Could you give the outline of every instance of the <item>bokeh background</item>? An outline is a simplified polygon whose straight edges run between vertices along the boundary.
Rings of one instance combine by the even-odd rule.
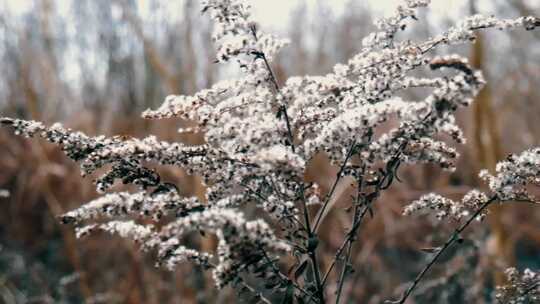
[[[159,105],[168,94],[191,94],[237,72],[234,68],[214,65],[210,21],[201,15],[198,1],[186,0],[0,0],[0,115],[39,120],[50,124],[59,121],[72,128],[91,134],[142,136],[152,133],[164,140],[201,143],[201,136],[178,135],[177,128],[190,122],[173,120],[147,121],[140,118],[140,111]],[[60,226],[57,216],[97,196],[90,177],[82,179],[76,164],[68,160],[57,147],[38,140],[26,140],[0,129],[0,189],[9,190],[10,197],[0,196],[0,303],[231,303],[237,301],[231,289],[217,293],[207,275],[189,265],[182,266],[174,273],[155,268],[151,257],[140,253],[135,245],[116,237],[97,235],[77,241],[71,227]],[[540,145],[540,32],[513,31],[501,32],[495,30],[481,34],[475,44],[437,50],[444,54],[455,52],[469,57],[475,66],[482,69],[489,83],[472,106],[458,114],[470,142],[458,147],[462,155],[455,173],[446,173],[432,166],[405,167],[401,172],[402,183],[394,184],[377,205],[375,217],[366,222],[355,248],[353,259],[356,269],[344,293],[350,303],[379,303],[396,295],[424,264],[428,255],[420,249],[440,244],[455,225],[440,225],[428,217],[406,218],[400,215],[403,205],[431,190],[456,198],[473,187],[485,187],[476,176],[481,168],[491,168],[507,154]],[[435,268],[413,301],[417,303],[490,303],[495,284],[504,282],[502,272],[508,265],[540,269],[540,207],[516,203],[493,208],[488,219],[465,235],[465,242],[445,259],[445,264]],[[254,11],[264,29],[290,38],[292,42],[272,65],[280,82],[293,75],[326,74],[335,63],[345,61],[361,48],[361,38],[373,30],[373,19],[387,13],[398,1],[320,0],[253,0]],[[404,39],[420,39],[432,35],[458,21],[459,17],[478,12],[504,17],[540,14],[540,2],[527,0],[455,1],[433,0],[434,8],[418,15],[420,21],[402,33]],[[342,208],[348,202],[348,192],[344,188],[341,203],[336,205],[322,231],[321,262],[327,266],[340,242],[347,215]],[[325,192],[337,171],[322,154],[313,161],[305,178],[318,181]],[[194,176],[187,176],[180,168],[158,168],[167,179],[180,185],[186,195],[201,195],[203,190]]]

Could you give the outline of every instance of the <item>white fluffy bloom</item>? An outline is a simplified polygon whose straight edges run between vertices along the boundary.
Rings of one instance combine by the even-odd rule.
[[[455,201],[433,193],[425,195],[405,207],[403,213],[405,215],[409,215],[420,212],[430,211],[434,211],[438,220],[442,220],[448,218],[458,221],[462,220],[464,218],[466,219],[479,209],[479,208],[490,199],[485,194],[477,190],[472,190],[466,194],[461,201]],[[485,217],[486,212],[482,212],[476,219],[481,220]]]
[[[102,224],[94,224],[75,229],[77,237],[83,237],[87,235],[91,232],[95,230],[102,230],[108,232],[112,234],[117,234],[121,237],[130,239],[134,241],[142,243],[147,245],[155,240],[151,240],[155,235],[152,228],[148,226],[137,224],[133,221],[112,221]]]
[[[540,185],[540,148],[536,148],[528,150],[516,155],[511,155],[504,161],[498,163],[496,167],[496,171],[495,175],[491,175],[485,170],[480,173],[481,178],[488,182],[489,188],[502,200],[524,199],[529,200],[538,200],[527,191],[527,185]]]
[[[181,218],[163,228],[160,234],[160,239],[175,239],[180,236],[192,231],[203,231],[216,234],[219,240],[218,251],[218,264],[214,271],[214,278],[218,287],[223,287],[241,271],[240,267],[248,255],[262,256],[266,250],[267,251],[276,253],[290,251],[290,246],[284,242],[277,239],[268,225],[263,220],[246,221],[243,214],[231,209],[219,209],[215,208]],[[174,245],[168,250],[176,250],[175,246],[182,246],[175,241],[171,241]]]
[[[270,171],[275,168],[284,167],[294,170],[298,172],[298,174],[302,174],[305,167],[305,163],[303,159],[299,156],[286,147],[282,145],[276,145],[265,149],[263,149],[256,153],[253,158],[253,162],[260,164],[262,169],[265,170]]]
[[[158,261],[157,265],[164,267],[169,270],[174,270],[177,265],[183,262],[188,261],[194,262],[195,264],[203,266],[208,267],[210,261],[213,257],[213,255],[208,253],[202,252],[192,249],[186,247],[180,244],[181,241],[177,238],[170,238],[166,241],[159,242],[158,249]]]
[[[164,193],[150,194],[143,192],[132,194],[124,192],[114,193],[105,195],[87,203],[79,208],[66,213],[62,217],[62,221],[65,223],[79,222],[101,218],[114,218],[136,214],[144,216],[150,216],[157,220],[166,215],[171,213],[178,216],[184,215],[192,211],[202,208],[202,204],[196,197],[184,198],[180,197],[175,191],[168,191]]]

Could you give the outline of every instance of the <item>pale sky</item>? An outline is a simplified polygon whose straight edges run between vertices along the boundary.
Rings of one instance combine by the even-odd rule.
[[[266,23],[273,23],[273,20],[279,20],[284,16],[283,12],[288,12],[302,1],[299,0],[252,0],[255,16],[257,16],[260,21]],[[454,13],[460,9],[469,0],[432,0],[430,10],[437,14]],[[367,0],[370,5],[370,7],[376,9],[378,14],[388,14],[392,12],[401,1],[395,0]],[[344,4],[350,1],[346,0],[305,0],[309,6],[316,6],[318,2],[323,2],[332,3],[338,14],[343,11]],[[363,2],[366,0],[356,0]]]
[[[282,25],[292,9],[303,0],[251,0],[255,16],[262,24]],[[468,0],[432,0],[432,4],[429,9],[435,14],[439,15],[454,14],[468,2]],[[16,14],[20,14],[31,10],[34,0],[0,0],[0,3],[4,3],[10,10]],[[379,14],[388,14],[395,8],[400,1],[398,0],[367,0],[371,7],[376,9]],[[318,2],[332,3],[332,6],[338,14],[342,11],[347,0],[305,0],[308,5],[312,7],[316,6]],[[67,0],[53,0],[56,10],[65,11],[71,1]],[[144,7],[148,1],[144,0],[138,0],[139,6]],[[5,5],[0,5],[1,9]],[[178,1],[179,4],[184,1]],[[169,3],[175,2],[172,0]],[[365,0],[357,0],[360,1],[367,1]],[[483,2],[490,2],[488,1],[480,1]]]
[[[293,8],[303,1],[305,1],[309,10],[314,8],[320,3],[331,4],[335,15],[340,15],[344,8],[346,3],[350,2],[351,0],[251,0],[252,8],[255,19],[264,27],[270,27],[276,30],[284,30],[289,24],[289,16]],[[430,21],[439,21],[448,17],[456,17],[464,15],[464,10],[470,0],[432,0],[429,9],[428,7]],[[372,10],[373,16],[378,17],[390,14],[402,0],[353,0],[362,3],[367,3]],[[17,15],[27,12],[33,9],[33,4],[36,0],[0,0],[0,10],[6,7],[13,13]],[[183,0],[162,0],[161,4],[167,6],[167,16],[176,19],[181,16]],[[74,1],[93,1],[91,0],[51,0],[57,13],[62,16],[69,14],[70,4]],[[494,0],[477,0],[480,13],[487,14],[492,14],[492,9],[490,3]],[[139,6],[139,12],[144,20],[149,10],[147,5],[151,2],[147,0],[136,0]],[[532,4],[539,0],[524,0]]]
[[[338,13],[342,11],[344,4],[349,0],[251,0],[255,13],[261,22],[266,23],[282,23],[283,17],[288,15],[288,12],[302,1],[305,1],[310,6],[315,6],[319,2],[332,3]],[[455,14],[469,2],[469,0],[433,0],[429,10],[438,15]],[[5,5],[13,12],[18,13],[22,13],[32,9],[33,0],[0,0],[0,9]],[[402,1],[396,0],[356,0],[369,3],[371,7],[376,9],[380,13],[388,14]],[[71,1],[69,0],[52,0],[57,10],[65,10]],[[480,3],[480,7],[489,9],[490,0],[476,0]],[[145,7],[148,0],[136,0],[141,7]],[[171,3],[177,2],[181,3],[184,1],[174,0],[162,0]],[[537,0],[524,0],[530,4],[534,4]]]

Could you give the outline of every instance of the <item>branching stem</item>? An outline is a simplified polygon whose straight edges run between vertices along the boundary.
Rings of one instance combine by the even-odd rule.
[[[387,303],[403,304],[409,297],[426,274],[449,247],[455,243],[459,239],[461,234],[479,215],[497,199],[497,195],[494,195],[479,208],[474,214],[469,217],[467,221],[457,228],[437,253],[422,270],[416,277],[411,285],[405,292],[399,300],[395,301],[387,301]]]
[[[287,131],[287,135],[289,143],[293,152],[295,152],[294,139],[293,133],[289,117],[287,111],[287,105],[283,104],[279,106],[278,112],[283,116],[286,123]],[[280,89],[275,75],[264,52],[257,51],[255,55],[263,60],[268,71],[273,88],[275,94],[278,94]],[[255,26],[251,26],[251,32],[256,41],[258,39],[257,34],[257,30]]]
[[[322,219],[326,209],[333,196],[336,189],[343,176],[343,173],[349,160],[352,157],[356,143],[356,138],[351,143],[347,152],[345,159],[341,165],[330,191],[327,195],[325,200],[322,206],[318,212],[313,229],[313,231],[317,231]]]

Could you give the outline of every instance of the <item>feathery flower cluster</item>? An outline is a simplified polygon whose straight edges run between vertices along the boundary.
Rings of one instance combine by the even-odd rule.
[[[280,84],[271,69],[272,60],[287,42],[259,30],[251,18],[248,4],[240,0],[205,0],[202,8],[215,22],[213,36],[217,49],[217,62],[225,63],[235,59],[243,73],[239,79],[222,81],[191,96],[169,96],[158,109],[145,111],[142,116],[149,119],[182,118],[196,123],[193,129],[204,134],[205,144],[192,146],[161,141],[152,136],[142,139],[118,137],[92,137],[64,128],[59,124],[48,127],[39,122],[0,117],[0,123],[27,137],[40,137],[59,145],[71,159],[81,162],[83,176],[103,169],[107,171],[96,180],[98,192],[109,191],[118,181],[139,186],[141,193],[110,193],[62,216],[62,222],[87,225],[77,230],[80,237],[96,230],[104,230],[138,241],[144,248],[157,251],[158,263],[172,270],[179,262],[190,261],[212,269],[218,288],[239,280],[241,272],[256,273],[281,253],[315,251],[313,232],[307,223],[302,223],[299,210],[303,206],[324,204],[316,185],[309,185],[304,180],[305,165],[318,153],[326,153],[331,161],[342,168],[337,179],[349,174],[359,180],[364,178],[375,191],[366,201],[370,201],[390,185],[400,163],[432,163],[452,171],[458,152],[437,135],[446,134],[459,143],[466,142],[454,116],[457,108],[469,106],[484,84],[481,73],[473,69],[466,59],[456,55],[431,57],[429,52],[440,45],[461,43],[474,40],[474,31],[486,28],[508,28],[521,26],[528,30],[540,25],[538,18],[526,17],[510,20],[501,20],[491,17],[474,16],[441,34],[423,41],[398,40],[398,33],[416,19],[416,10],[429,4],[430,0],[405,0],[390,17],[379,20],[376,24],[379,31],[364,38],[362,50],[345,63],[338,63],[328,75],[292,77]],[[504,199],[520,197],[525,194],[524,183],[539,184],[540,150],[535,148],[498,165],[496,176],[482,175],[489,181],[491,190]],[[439,219],[450,217],[458,221],[469,216],[489,199],[480,191],[472,191],[458,202],[432,194],[425,196],[406,207],[405,214],[427,209],[435,210]],[[174,185],[162,181],[154,165],[169,165],[184,168],[188,173],[200,175],[206,187],[205,202],[180,196]],[[183,240],[189,233],[198,232],[215,234],[219,241],[215,255],[183,246]],[[404,100],[397,95],[410,88],[425,88],[430,93],[422,100]],[[248,205],[259,208],[265,219],[247,220],[244,211]],[[141,225],[128,218],[149,216],[160,223]],[[416,71],[422,69],[437,75],[418,79]],[[351,163],[353,157],[361,161],[361,165]],[[274,234],[275,228],[280,228],[284,233]]]
[[[490,199],[483,193],[477,190],[472,190],[463,197],[461,201],[455,201],[433,193],[425,195],[405,207],[403,213],[405,215],[409,215],[427,210],[436,212],[436,217],[439,221],[448,218],[458,221],[469,217],[485,203]],[[478,215],[476,219],[480,221],[487,215],[486,211],[484,211]]]
[[[93,224],[78,228],[76,228],[76,234],[78,238],[86,236],[96,230],[101,230],[106,231],[112,234],[117,234],[124,238],[128,238],[136,242],[144,244],[154,235],[152,228],[143,225],[137,224],[133,221],[110,221],[103,224]]]
[[[273,77],[266,66],[279,50],[289,43],[287,40],[278,38],[270,34],[262,33],[257,30],[256,23],[251,19],[250,12],[250,6],[246,1],[238,0],[208,0],[203,2],[203,12],[208,12],[212,19],[216,20],[212,37],[217,47],[217,62],[226,62],[235,57],[240,67],[248,74],[244,82],[254,85],[260,85],[268,82],[269,78]]]
[[[506,285],[497,287],[495,296],[499,303],[516,304],[523,304],[536,303],[540,302],[540,273],[527,269],[525,269],[522,274],[516,268],[510,268],[505,271],[508,282]]]
[[[540,148],[534,148],[515,155],[508,156],[506,160],[498,163],[496,167],[496,172],[494,176],[490,174],[484,169],[480,174],[481,178],[488,182],[490,190],[494,192],[501,200],[521,200],[538,201],[527,189],[528,185],[540,186]]]
[[[504,201],[514,200],[537,201],[538,199],[528,192],[527,187],[531,185],[540,186],[540,147],[522,152],[521,154],[508,156],[506,160],[499,162],[496,166],[496,175],[490,175],[487,170],[481,171],[480,177],[488,182],[489,187],[498,201]],[[484,193],[477,190],[472,190],[459,202],[434,194],[425,195],[405,207],[403,213],[404,215],[408,215],[429,209],[437,211],[436,216],[439,220],[449,217],[455,220],[459,220],[470,216],[472,212],[479,209],[483,204],[489,200],[488,196]],[[485,211],[480,214],[478,219],[485,217],[486,213]]]
[[[527,30],[532,30],[539,26],[540,26],[540,19],[531,16],[514,19],[498,19],[492,16],[484,16],[478,14],[467,18],[456,26],[450,29],[447,36],[449,43],[459,43],[468,40],[475,40],[474,30],[485,28],[496,28],[503,30],[518,27],[523,27]]]
[[[392,16],[378,20],[375,24],[381,32],[374,33],[365,38],[363,42],[364,46],[375,46],[379,45],[387,47],[392,45],[395,36],[398,31],[405,29],[406,26],[405,19],[410,18],[416,19],[415,14],[415,9],[428,6],[431,0],[406,0],[403,5],[398,5],[396,12]]]
[[[81,132],[77,132],[70,129],[65,129],[61,124],[57,123],[48,128],[42,122],[33,121],[29,121],[7,118],[0,118],[0,124],[10,125],[14,130],[14,133],[29,138],[36,136],[47,139],[50,142],[60,145],[67,156],[76,161],[79,161],[85,158],[91,153],[97,149],[116,143],[120,141],[119,137],[107,138],[104,136],[100,136],[92,138],[87,136]]]
[[[203,2],[203,12],[208,11],[212,19],[216,20],[212,38],[216,42],[217,48],[217,61],[227,61],[233,58],[238,58],[240,54],[251,56],[265,56],[271,59],[274,54],[286,44],[286,40],[276,38],[267,34],[258,35],[254,22],[250,17],[250,5],[244,1],[236,0],[209,0]],[[250,63],[246,61],[239,61],[241,65]]]
[[[79,208],[64,214],[61,218],[62,222],[67,223],[72,223],[103,218],[110,218],[127,217],[134,214],[138,214],[142,216],[151,216],[157,221],[167,214],[173,214],[176,216],[182,216],[195,211],[203,209],[202,203],[196,197],[186,198],[182,198],[174,191],[169,191],[165,193],[150,194],[143,192],[132,194],[125,192],[111,193],[89,202]]]
[[[245,266],[246,260],[259,260],[268,252],[278,253],[290,251],[290,245],[276,238],[271,228],[263,220],[246,221],[243,214],[231,209],[223,209],[213,208],[182,218],[164,227],[160,234],[160,242],[166,241],[169,251],[178,251],[181,247],[177,241],[178,237],[192,231],[201,231],[215,233],[219,239],[218,248],[218,264],[214,270],[214,278],[218,287],[223,287],[233,279]],[[167,261],[168,266],[176,262]],[[178,253],[173,257],[178,260]],[[163,257],[165,261],[170,257]]]

